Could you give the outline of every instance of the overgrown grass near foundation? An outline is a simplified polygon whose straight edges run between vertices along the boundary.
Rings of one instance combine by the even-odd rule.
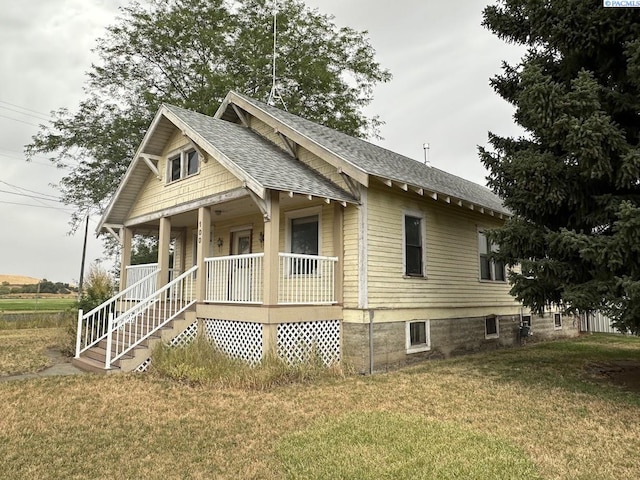
[[[216,348],[202,336],[198,336],[193,342],[183,347],[158,346],[153,352],[150,372],[155,375],[192,385],[206,385],[224,388],[242,388],[262,390],[292,383],[307,382],[323,378],[344,377],[341,366],[325,367],[317,355],[312,355],[310,361],[291,365],[276,357],[268,357],[256,366],[251,366],[242,360],[230,358]]]

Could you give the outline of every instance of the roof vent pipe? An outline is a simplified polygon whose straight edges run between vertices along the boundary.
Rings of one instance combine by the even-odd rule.
[[[430,147],[429,143],[423,143],[424,157],[424,164],[427,166],[431,167],[431,164],[429,160],[428,152],[430,148]]]

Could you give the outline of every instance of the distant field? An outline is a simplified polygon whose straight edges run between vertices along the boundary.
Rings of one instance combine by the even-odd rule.
[[[14,298],[0,298],[0,312],[42,311],[55,312],[67,310],[73,306],[75,299],[73,298],[30,298],[26,299]]]
[[[37,284],[39,283],[39,279],[31,277],[19,275],[0,274],[0,284],[5,282],[11,285],[17,286]]]

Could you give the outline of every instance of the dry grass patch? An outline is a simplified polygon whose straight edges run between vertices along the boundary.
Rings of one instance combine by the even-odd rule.
[[[0,330],[0,376],[36,372],[52,364],[50,358],[46,353],[48,349],[59,349],[64,337],[64,329],[58,328],[34,328],[30,329]]]
[[[461,470],[461,479],[469,472],[472,478],[503,478],[511,472],[524,472],[520,478],[568,479],[603,479],[640,478],[640,430],[637,422],[639,395],[585,378],[582,366],[591,356],[623,359],[636,354],[638,344],[594,339],[538,346],[447,361],[434,362],[398,372],[370,377],[322,378],[310,383],[294,383],[262,390],[213,386],[191,386],[153,376],[137,375],[63,377],[0,383],[0,457],[5,478],[188,478],[255,479],[320,478],[327,472],[334,478],[351,478],[360,473],[369,478],[438,478],[433,470],[446,466],[445,475],[474,465],[457,465],[459,455],[496,456],[503,466],[495,470]],[[517,375],[509,373],[521,355],[532,367],[521,369]],[[545,380],[536,369],[546,368],[546,375],[562,378]],[[389,464],[375,460],[378,453],[391,460]],[[582,358],[576,353],[576,343],[583,349]]]

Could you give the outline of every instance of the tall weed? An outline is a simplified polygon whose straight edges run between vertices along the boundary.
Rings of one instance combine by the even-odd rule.
[[[342,378],[345,374],[341,365],[325,366],[317,354],[312,354],[309,361],[289,364],[277,356],[267,356],[260,364],[253,366],[240,359],[231,358],[217,348],[203,336],[199,336],[185,347],[172,347],[163,343],[152,351],[150,372],[155,375],[192,385],[207,385],[211,386],[263,390],[282,385],[312,381],[324,378]]]

